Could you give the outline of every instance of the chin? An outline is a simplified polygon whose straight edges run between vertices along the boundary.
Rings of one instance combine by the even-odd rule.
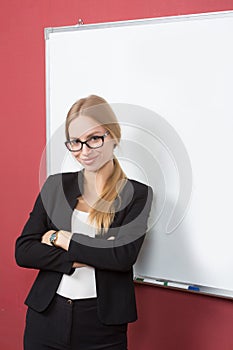
[[[100,164],[86,165],[82,165],[86,171],[93,172],[97,172],[107,164],[110,160],[105,161],[102,165],[102,163]]]
[[[93,172],[97,172],[101,167],[100,166],[92,165],[82,165],[86,171]]]

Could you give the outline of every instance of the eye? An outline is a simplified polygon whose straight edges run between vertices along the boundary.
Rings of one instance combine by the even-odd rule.
[[[80,143],[79,139],[73,139],[75,140],[71,140],[72,145],[73,144],[77,144]]]
[[[100,136],[94,135],[88,140],[93,141],[99,140]]]

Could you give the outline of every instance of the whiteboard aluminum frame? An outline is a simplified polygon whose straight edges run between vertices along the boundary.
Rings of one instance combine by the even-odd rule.
[[[142,25],[155,23],[157,24],[162,23],[166,23],[191,20],[199,19],[216,18],[220,17],[218,16],[225,17],[230,17],[233,15],[233,11],[221,11],[217,12],[212,12],[196,14],[182,15],[174,16],[158,17],[145,19],[141,19],[122,21],[108,22],[89,24],[80,24],[69,26],[53,27],[45,28],[44,30],[45,40],[49,40],[50,33],[67,32],[71,31],[84,30],[99,29],[113,27],[117,27],[135,25]]]
[[[141,19],[121,21],[97,23],[91,24],[78,24],[69,26],[53,27],[44,28],[45,48],[45,61],[46,65],[45,69],[46,83],[46,142],[48,142],[50,133],[50,85],[50,73],[49,66],[50,62],[49,51],[49,41],[51,33],[69,32],[87,30],[100,29],[114,27],[119,27],[140,25],[168,23],[183,21],[190,21],[204,19],[222,18],[227,17],[233,17],[233,10],[227,11],[210,12],[194,14],[160,17]],[[135,283],[143,284],[168,289],[177,290],[185,292],[224,298],[229,299],[233,299],[233,290],[228,290],[197,285],[195,286],[199,287],[199,291],[185,290],[177,287],[161,286],[152,283],[135,281]],[[49,147],[47,147],[46,163],[47,175],[50,171],[50,162],[51,156]],[[170,280],[169,282],[181,283],[178,281]]]

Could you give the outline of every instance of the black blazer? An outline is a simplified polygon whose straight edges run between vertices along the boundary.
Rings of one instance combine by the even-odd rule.
[[[102,236],[91,237],[78,233],[73,234],[68,251],[41,243],[41,237],[47,230],[64,230],[71,231],[71,217],[77,202],[77,197],[81,196],[83,185],[83,171],[68,173],[59,173],[48,177],[38,195],[33,208],[20,236],[17,240],[15,253],[16,261],[19,266],[40,270],[36,279],[25,301],[26,305],[39,312],[44,311],[49,305],[55,295],[63,274],[71,275],[74,271],[71,264],[75,261],[95,267],[98,317],[105,324],[118,324],[136,321],[137,317],[132,267],[136,260],[147,230],[147,221],[151,208],[152,196],[152,188],[134,180],[127,180],[126,184],[120,194],[120,199],[115,200],[115,204],[119,209],[115,214],[114,219],[106,235]],[[110,236],[114,236],[116,240],[107,240]]]

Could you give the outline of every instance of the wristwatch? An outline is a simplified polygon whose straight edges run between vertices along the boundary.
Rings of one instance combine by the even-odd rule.
[[[55,231],[57,232],[52,233],[49,239],[51,244],[54,246],[56,246],[56,244],[55,243],[58,237],[58,232],[60,231]]]

